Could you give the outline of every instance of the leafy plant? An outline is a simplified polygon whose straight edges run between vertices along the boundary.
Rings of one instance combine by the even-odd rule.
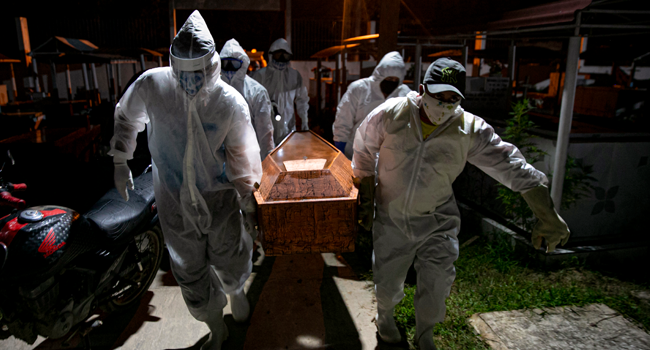
[[[532,141],[536,136],[530,134],[530,130],[537,126],[529,118],[527,113],[532,109],[528,100],[524,99],[512,104],[513,111],[509,113],[513,117],[507,120],[507,126],[502,138],[518,147],[529,164],[533,164],[543,160],[549,154],[537,147]],[[593,189],[590,182],[597,180],[590,175],[593,171],[593,167],[584,165],[578,160],[569,156],[567,158],[561,208],[567,209],[576,204],[578,200],[588,196]],[[532,212],[521,195],[500,184],[497,197],[503,205],[504,213],[511,218],[513,222],[528,231],[532,230],[535,221]],[[548,179],[553,179],[551,174]]]

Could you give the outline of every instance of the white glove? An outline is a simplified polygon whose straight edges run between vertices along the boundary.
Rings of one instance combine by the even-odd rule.
[[[245,212],[243,213],[244,217],[244,223],[246,231],[250,234],[254,242],[258,235],[258,229],[257,216],[255,212]]]
[[[132,175],[125,158],[114,157],[114,180],[115,186],[118,191],[124,200],[128,202],[129,198],[127,188],[133,190],[134,190],[134,185]]]
[[[568,242],[570,235],[570,231],[565,221],[559,215],[555,209],[547,187],[543,185],[540,185],[522,194],[538,221],[533,229],[531,240],[536,249],[541,248],[542,240],[545,239],[547,244],[547,253],[553,252],[558,244],[564,245]]]

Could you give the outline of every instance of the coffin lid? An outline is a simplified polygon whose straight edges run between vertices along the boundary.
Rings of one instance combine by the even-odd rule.
[[[263,160],[263,177],[256,198],[259,204],[266,204],[287,201],[304,201],[341,198],[347,200],[351,198],[356,198],[357,191],[352,184],[353,174],[350,161],[339,150],[319,136],[311,131],[293,132]]]

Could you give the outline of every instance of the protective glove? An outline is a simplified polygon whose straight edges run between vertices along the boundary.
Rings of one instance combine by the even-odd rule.
[[[244,223],[246,231],[249,233],[253,240],[254,242],[256,239],[258,234],[258,230],[257,215],[255,212],[244,212]]]
[[[126,159],[117,157],[114,157],[114,180],[115,186],[118,191],[124,200],[128,202],[129,198],[127,188],[133,190],[134,190],[134,184],[131,172],[127,164]]]
[[[309,126],[305,123],[304,122],[301,126],[301,131],[307,131],[309,130]]]
[[[538,220],[533,230],[531,239],[533,244],[536,249],[540,249],[543,239],[546,239],[547,245],[547,253],[553,252],[558,244],[563,245],[567,243],[570,233],[568,226],[556,211],[547,187],[543,185],[540,185],[522,194],[523,197]]]
[[[256,202],[252,193],[245,197],[241,198],[240,203],[242,210],[244,221],[244,226],[246,230],[250,235],[254,241],[257,237],[258,233],[257,210]]]
[[[375,181],[375,175],[362,178],[354,178],[354,184],[359,190],[359,197],[360,197],[358,209],[358,222],[365,230],[369,231],[372,229],[374,217],[374,203]]]
[[[345,142],[334,141],[334,143],[335,147],[341,151],[341,152],[345,152],[345,148],[347,143]]]

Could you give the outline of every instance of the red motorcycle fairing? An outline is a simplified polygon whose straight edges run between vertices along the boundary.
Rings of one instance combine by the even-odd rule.
[[[21,218],[21,211],[17,211],[5,217],[0,220],[0,241],[7,246],[7,260],[0,277],[24,278],[45,272],[51,269],[73,247],[69,243],[72,224],[80,215],[69,208],[54,206],[46,206],[44,207],[34,207],[29,209],[38,211],[43,216],[36,222],[27,222]]]

